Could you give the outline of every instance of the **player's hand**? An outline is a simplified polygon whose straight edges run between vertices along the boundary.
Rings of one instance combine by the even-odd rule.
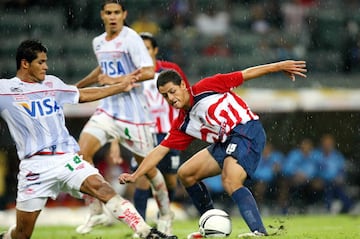
[[[133,183],[137,180],[136,179],[132,174],[126,173],[122,173],[119,177],[118,179],[120,184]]]
[[[134,71],[126,75],[125,75],[118,77],[111,77],[105,74],[99,74],[98,79],[98,83],[101,85],[111,85],[124,82],[125,80],[125,83],[129,82],[133,83],[139,81],[141,76],[141,69],[138,69]],[[136,84],[132,86],[135,87],[138,85]]]
[[[284,73],[288,75],[289,78],[293,81],[295,81],[295,76],[297,75],[306,78],[306,74],[305,74],[307,71],[306,66],[306,62],[304,61],[299,61],[287,60],[279,63],[282,64],[281,67]]]
[[[98,79],[98,83],[101,85],[109,85],[116,84],[117,82],[116,78],[110,77],[108,75],[104,74],[99,74]]]

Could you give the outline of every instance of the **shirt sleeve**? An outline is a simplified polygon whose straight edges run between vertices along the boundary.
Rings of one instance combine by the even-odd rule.
[[[185,150],[190,144],[192,142],[194,138],[192,136],[188,135],[181,131],[176,129],[172,128],[168,134],[160,144],[163,146],[173,149],[180,150]]]
[[[238,72],[234,72],[225,74],[217,74],[211,77],[208,77],[201,80],[201,81],[194,85],[195,91],[194,93],[199,92],[214,91],[220,93],[224,93],[229,91],[236,87],[240,86],[244,81],[243,76],[241,71],[236,71]]]
[[[150,56],[142,39],[137,33],[133,32],[135,34],[131,34],[131,39],[128,39],[130,43],[129,50],[132,60],[136,68],[139,68],[153,66],[153,62],[151,57]],[[133,29],[129,29],[130,32]]]

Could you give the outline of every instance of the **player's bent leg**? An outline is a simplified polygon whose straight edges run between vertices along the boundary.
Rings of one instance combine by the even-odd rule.
[[[194,155],[188,160],[181,165],[177,173],[178,177],[183,185],[187,187],[191,186],[205,178],[217,175],[221,173],[221,169],[220,169],[219,165],[207,149],[203,149]]]
[[[93,228],[100,225],[104,226],[111,225],[113,220],[114,219],[104,212],[103,207],[103,201],[109,199],[117,193],[111,188],[109,183],[104,180],[102,176],[96,174],[88,177],[83,183],[80,190],[88,195],[86,195],[84,197],[86,205],[89,207],[89,214],[86,218],[84,223],[80,225],[76,228],[76,232],[80,234],[86,234],[92,231]],[[104,193],[105,195],[109,194],[112,196],[103,198]],[[106,191],[101,192],[101,188],[105,188]]]
[[[127,200],[116,194],[115,190],[104,180],[102,176],[96,174],[88,177],[84,182],[81,187],[81,192],[87,193],[103,202],[108,210],[112,215],[116,219],[121,221],[126,224],[135,232],[142,238],[173,238],[165,234],[162,234],[155,229],[152,229],[144,220],[132,204],[132,203]],[[150,237],[148,236],[154,233],[154,237]],[[155,234],[159,235],[156,237]]]
[[[87,195],[84,199],[85,199],[85,203],[89,208],[89,214],[86,218],[84,223],[80,225],[76,228],[76,232],[83,234],[89,233],[92,229],[94,227],[98,225],[110,225],[112,220],[103,210],[103,206],[101,202],[97,199]],[[83,159],[93,165],[93,158],[96,152],[100,149],[102,144],[99,139],[91,134],[86,132],[82,132],[79,139],[80,152],[79,153]]]
[[[221,170],[218,164],[206,148],[197,153],[187,161],[179,168],[178,173],[178,177],[192,200],[200,215],[204,213],[208,210],[213,209],[213,202],[211,196],[204,183],[201,182],[202,179],[219,174]]]
[[[248,188],[242,185],[247,177],[247,174],[243,167],[239,165],[235,159],[231,157],[227,157],[224,162],[224,165],[222,175],[223,184],[226,191],[232,198],[237,205],[240,213],[250,229],[252,234],[256,236],[262,235],[268,235],[262,221],[256,202],[252,194]]]

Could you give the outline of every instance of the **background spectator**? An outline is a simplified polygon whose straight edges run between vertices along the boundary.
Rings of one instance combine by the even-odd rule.
[[[330,211],[333,202],[336,198],[340,200],[342,204],[341,213],[347,213],[351,208],[353,204],[351,200],[347,195],[345,189],[345,183],[346,179],[345,170],[345,159],[341,152],[338,151],[335,147],[335,141],[334,137],[330,134],[324,134],[321,139],[321,144],[319,150],[317,151],[318,155],[319,175],[324,184],[324,199],[326,206],[327,210]]]
[[[224,35],[228,33],[230,29],[230,16],[228,12],[219,10],[218,9],[215,5],[216,4],[208,4],[205,12],[201,12],[196,15],[198,16],[195,16],[195,24],[197,31],[201,34],[208,36],[213,36]]]
[[[316,153],[315,153],[312,140],[306,138],[301,141],[298,148],[292,149],[285,158],[282,168],[282,175],[283,177],[280,184],[279,198],[279,202],[282,209],[282,213],[287,213],[290,202],[298,201],[302,206],[304,202],[311,203],[316,197],[320,187],[315,179],[317,175],[317,162]]]
[[[282,152],[275,150],[271,143],[267,142],[264,149],[260,162],[255,172],[254,182],[253,187],[254,196],[260,208],[265,205],[266,201],[265,200],[278,191],[277,186],[277,179],[281,168],[281,164],[283,160],[284,156]]]

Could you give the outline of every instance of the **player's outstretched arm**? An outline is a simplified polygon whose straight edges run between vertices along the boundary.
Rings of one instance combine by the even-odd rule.
[[[148,171],[156,166],[165,156],[170,150],[170,148],[160,145],[158,145],[145,157],[135,172],[131,174],[127,173],[122,173],[118,178],[120,183],[122,184],[135,182],[140,176],[145,175]]]
[[[83,88],[94,84],[98,82],[98,77],[101,73],[101,68],[98,66],[85,77],[83,79],[76,83],[76,86],[79,88]]]
[[[120,82],[124,79],[130,77],[136,76],[139,79],[136,81],[142,81],[146,80],[153,79],[155,74],[154,69],[152,66],[150,67],[143,67],[136,70],[128,74],[117,77],[111,77],[105,74],[100,74],[98,78],[98,83],[101,85],[110,85],[115,84]]]
[[[95,101],[109,96],[124,92],[128,92],[129,91],[133,88],[138,86],[138,84],[136,84],[137,79],[138,78],[135,77],[131,78],[127,78],[119,83],[108,86],[100,87],[94,87],[80,88],[79,91],[80,95],[79,99],[79,103]]]
[[[252,79],[257,78],[270,73],[283,71],[283,72],[287,74],[292,81],[296,80],[295,79],[295,75],[300,76],[305,78],[306,76],[307,69],[306,68],[306,62],[304,61],[285,60],[285,61],[276,62],[274,63],[256,66],[248,68],[242,71],[243,77],[245,82],[246,81]]]

